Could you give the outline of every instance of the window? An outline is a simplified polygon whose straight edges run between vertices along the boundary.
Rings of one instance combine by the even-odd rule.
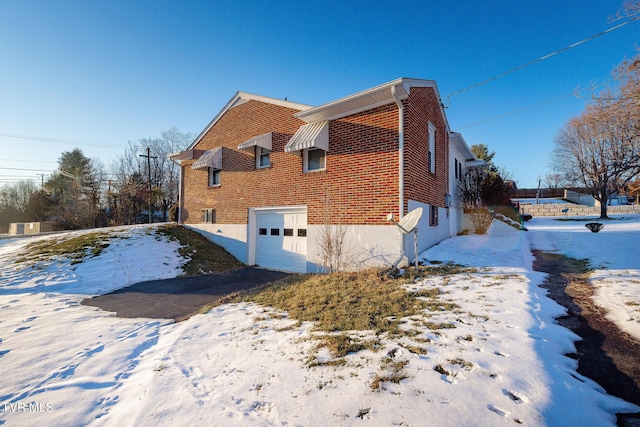
[[[438,224],[438,207],[431,204],[430,208],[429,225],[432,226],[437,226]]]
[[[307,230],[305,229],[298,229],[298,237],[307,237]]]
[[[324,170],[326,166],[326,153],[323,149],[311,148],[304,151],[304,171],[307,172],[313,171]]]
[[[463,178],[462,167],[462,163],[460,162],[458,162],[458,176],[459,180],[462,180]]]
[[[259,228],[259,235],[263,235],[266,236],[267,234],[267,228]]]
[[[210,167],[209,169],[208,167],[208,185],[209,187],[218,186],[220,185],[220,171],[219,169],[215,169]]]
[[[271,150],[268,149],[263,147],[257,146],[256,147],[256,168],[265,168],[270,166],[270,154]]]
[[[204,223],[216,223],[216,210],[214,209],[203,209],[201,212],[201,222]]]
[[[271,228],[270,233],[273,236],[279,236],[280,234],[280,229],[278,228]]]
[[[453,159],[455,160],[454,167],[455,178],[457,179],[461,179],[460,178],[458,171],[458,167],[459,163],[457,159]]]
[[[283,231],[283,235],[286,236],[292,236],[294,235],[293,230],[294,229],[286,228]]]
[[[428,128],[428,169],[430,173],[435,173],[435,160],[436,155],[435,150],[435,137],[436,129],[434,125],[429,121]]]

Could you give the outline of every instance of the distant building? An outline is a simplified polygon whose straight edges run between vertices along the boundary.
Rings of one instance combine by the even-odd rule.
[[[9,228],[9,235],[30,235],[42,233],[47,232],[56,231],[54,223],[46,222],[30,222],[26,223],[10,223]]]

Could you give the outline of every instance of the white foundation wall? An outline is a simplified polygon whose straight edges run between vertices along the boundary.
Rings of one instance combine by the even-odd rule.
[[[247,224],[212,224],[204,223],[202,224],[185,224],[186,227],[200,233],[214,243],[222,247],[243,263],[247,263]]]
[[[340,228],[344,230],[345,235],[343,246],[345,270],[358,270],[371,267],[389,267],[398,261],[401,255],[401,248],[402,236],[397,226],[391,225],[349,225],[331,226],[335,229]],[[322,263],[322,256],[320,252],[320,243],[325,232],[325,225],[308,225],[307,259],[308,273],[323,272]]]
[[[434,226],[429,225],[429,221],[430,205],[415,201],[409,199],[408,204],[409,212],[419,207],[423,208],[423,214],[416,228],[418,231],[418,254],[446,239],[450,237],[450,221],[451,219],[449,209],[440,207],[438,209],[438,225]],[[405,234],[403,239],[405,255],[409,263],[414,262],[416,256],[414,246],[414,233]]]
[[[344,246],[344,254],[345,270],[357,270],[372,267],[389,267],[400,260],[401,253],[402,235],[397,227],[391,224],[387,225],[348,225],[341,226],[345,233]],[[200,233],[213,242],[223,247],[241,262],[247,263],[247,224],[190,224],[184,226]],[[307,225],[307,272],[312,273],[323,272],[321,255],[319,249],[319,244],[324,233],[325,225]],[[406,257],[400,261],[400,265],[406,265]]]

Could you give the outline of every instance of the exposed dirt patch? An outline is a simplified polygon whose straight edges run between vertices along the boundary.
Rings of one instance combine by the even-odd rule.
[[[570,258],[563,255],[534,250],[535,260],[533,270],[544,272],[549,274],[542,287],[548,290],[551,298],[568,309],[568,314],[557,319],[559,324],[570,329],[583,339],[575,343],[577,353],[568,355],[578,360],[578,372],[583,375],[592,379],[602,386],[608,393],[640,406],[640,343],[629,335],[621,331],[611,322],[605,318],[605,311],[594,304],[592,299],[593,289],[588,283],[587,262]],[[618,426],[633,426],[640,425],[640,414],[618,414]]]

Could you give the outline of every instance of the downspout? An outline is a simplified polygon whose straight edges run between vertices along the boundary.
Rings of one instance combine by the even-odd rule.
[[[397,92],[395,85],[391,87],[391,93],[399,109],[398,126],[399,158],[398,162],[399,206],[399,218],[401,219],[404,215],[404,106]],[[401,234],[400,243],[399,259],[393,264],[395,266],[404,259],[404,236]]]
[[[179,177],[179,183],[178,206],[178,212],[177,223],[182,224],[183,199],[183,190],[182,186],[183,176],[183,168],[180,160],[175,160],[168,155],[170,161],[174,163],[179,166],[180,170]]]
[[[391,86],[391,93],[397,104],[399,109],[398,125],[399,129],[399,151],[398,172],[399,194],[399,216],[401,219],[404,215],[404,105],[397,95],[396,86]]]
[[[183,193],[183,179],[184,169],[181,164],[181,160],[178,164],[180,168],[179,178],[178,211],[177,221],[178,225],[183,223],[182,218],[184,202]]]

